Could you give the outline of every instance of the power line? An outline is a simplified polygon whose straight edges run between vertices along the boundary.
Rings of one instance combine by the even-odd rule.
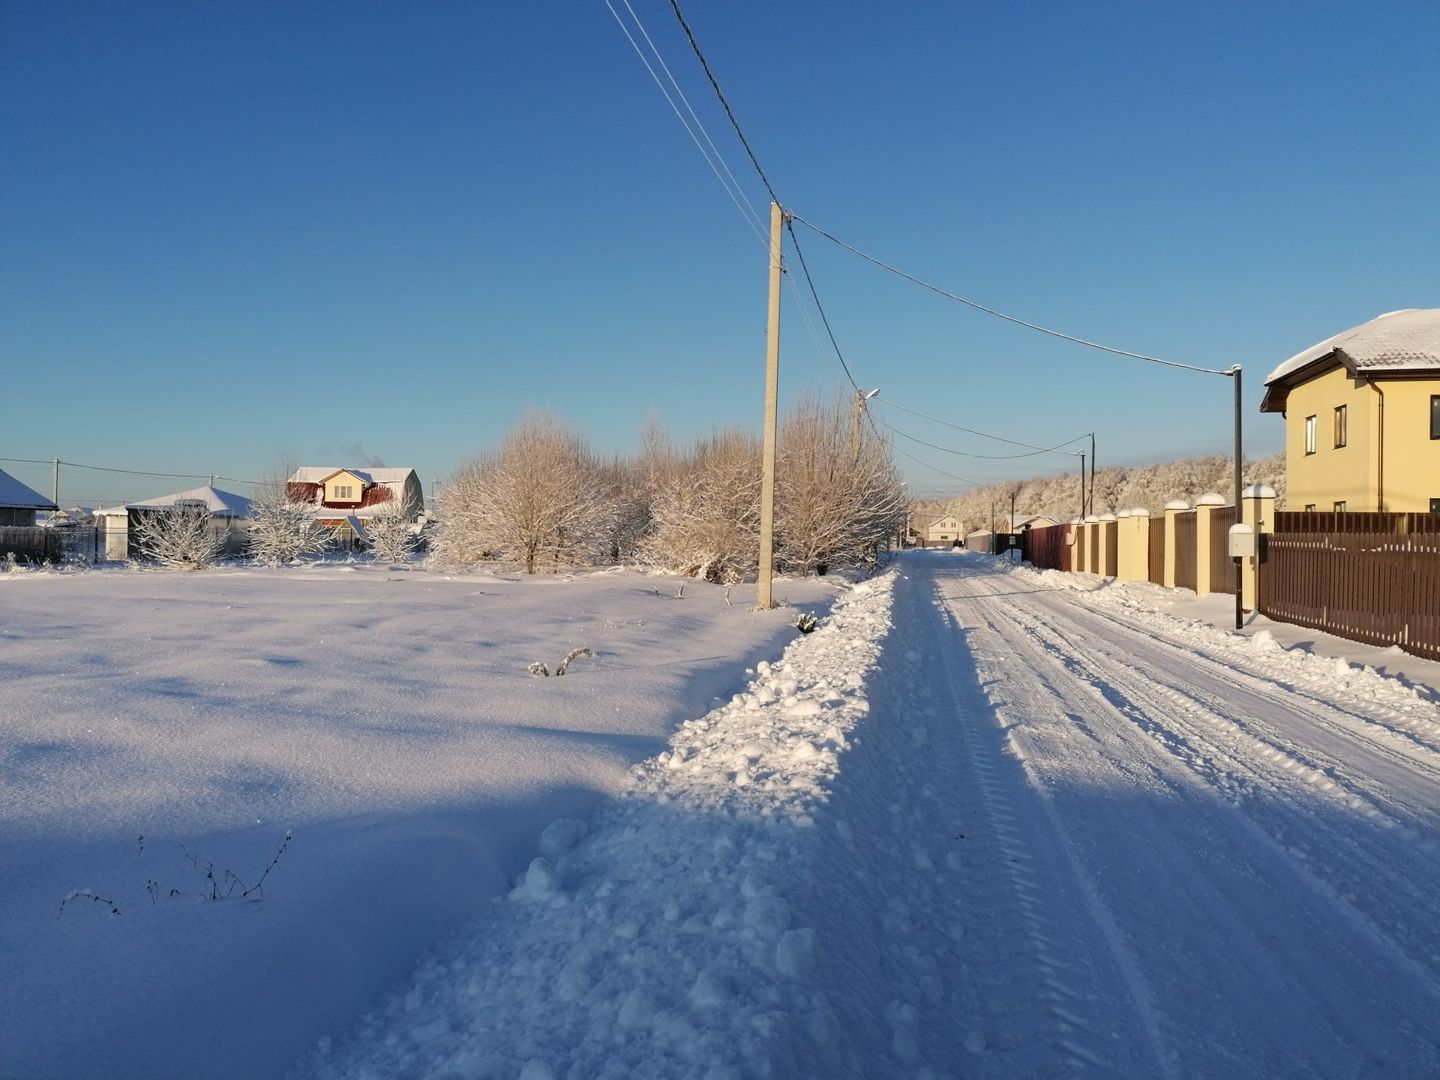
[[[751,201],[728,165],[724,155],[709,134],[702,120],[689,101],[678,81],[674,76],[629,0],[622,0],[671,84],[675,89],[690,115],[733,186],[748,207],[750,216],[761,238],[768,240],[765,235],[765,221]]]
[[[58,459],[22,459],[0,458],[0,462],[55,466],[61,466],[108,473],[172,479],[222,479],[232,482],[259,486],[265,482],[229,477],[218,474],[179,474],[97,466]]]
[[[670,0],[671,6],[685,34],[729,120],[757,173],[774,203],[783,205],[766,175],[742,130],[688,23],[683,14],[677,0]]]
[[[889,406],[941,425],[981,437],[1031,449],[1040,452],[1058,452],[1059,448],[1088,437],[1089,432],[1047,449],[1031,444],[983,432],[952,423],[920,412],[883,397],[880,399]],[[1015,457],[1032,456],[1034,455],[1011,455]],[[988,455],[967,455],[977,457],[985,457]]]
[[[792,226],[787,221],[787,227],[801,268],[823,325],[841,365],[845,373],[856,393],[863,393],[841,351],[818,295],[813,279],[810,273]]]
[[[977,310],[1044,334],[1100,351],[1166,366],[1198,372],[1233,377],[1233,370],[1214,369],[1161,358],[1109,346],[1046,327],[997,310],[944,289],[873,256],[834,236],[792,212],[790,218],[803,224],[827,239],[865,260],[928,290]]]
[[[984,482],[978,481],[953,474],[939,468],[892,445],[890,450],[938,474],[973,487],[981,487],[988,485]]]
[[[985,460],[1012,460],[1037,456],[1044,454],[1061,452],[1061,448],[1074,441],[1073,439],[1054,447],[1037,449],[1026,453],[1003,455],[992,455],[969,453],[948,448],[924,441],[899,429],[888,423],[884,423],[885,427],[892,432],[920,445],[956,456]]]
[[[714,152],[715,160],[702,144],[638,43],[610,1],[604,0],[608,9],[695,145],[735,206],[762,244],[768,247],[769,242],[757,212],[747,197],[687,99],[634,11],[626,0],[622,0],[680,98]],[[721,167],[730,178],[728,182],[721,172]]]

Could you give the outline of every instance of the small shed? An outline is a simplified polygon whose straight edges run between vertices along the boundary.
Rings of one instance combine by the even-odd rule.
[[[133,526],[143,517],[181,506],[202,507],[209,512],[216,532],[225,534],[225,554],[241,554],[248,545],[250,520],[252,516],[251,500],[247,497],[210,486],[205,486],[116,507],[99,509],[94,512],[96,520],[104,528],[107,558],[123,558],[139,554],[133,539]]]

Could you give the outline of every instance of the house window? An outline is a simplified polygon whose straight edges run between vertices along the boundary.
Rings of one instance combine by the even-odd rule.
[[[1334,512],[1342,513],[1347,511],[1347,504],[1345,500],[1338,500],[1333,503],[1333,508]]]
[[[1430,399],[1430,435],[1431,439],[1440,439],[1440,395],[1432,395]]]
[[[1305,447],[1304,454],[1309,455],[1316,453],[1316,425],[1317,417],[1313,415],[1305,417]]]
[[[1304,509],[1307,512],[1314,512],[1317,508],[1317,504],[1305,504]]]
[[[1440,513],[1440,498],[1432,498],[1429,502],[1429,509],[1430,513]]]
[[[1347,406],[1341,405],[1334,408],[1334,448],[1344,448],[1347,444]]]
[[[334,499],[338,501],[343,500],[354,500],[354,489],[353,485],[337,485],[334,489]]]

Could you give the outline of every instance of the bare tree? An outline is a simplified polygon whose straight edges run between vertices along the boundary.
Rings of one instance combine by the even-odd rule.
[[[373,514],[365,523],[365,529],[371,553],[375,558],[392,563],[404,562],[415,552],[419,538],[413,517],[404,501],[392,498],[378,504]]]
[[[826,404],[813,397],[802,400],[782,425],[777,453],[776,527],[778,563],[803,574],[824,573],[833,564],[872,561],[880,547],[905,518],[904,491],[885,444],[844,399]]]
[[[217,522],[203,502],[186,501],[163,509],[141,511],[132,518],[134,539],[143,557],[174,567],[197,568],[211,564],[223,554],[227,546],[228,528],[223,522]]]
[[[688,455],[681,457],[668,450],[647,454],[654,492],[652,506],[653,529],[640,546],[640,561],[653,567],[718,582],[734,583],[757,567],[760,477],[760,447],[758,441],[741,431],[722,432],[697,442]]]
[[[605,550],[615,511],[612,494],[581,436],[544,411],[527,413],[508,434],[499,449],[463,467],[442,494],[437,556],[456,563],[503,555],[522,564],[527,573],[590,561]]]
[[[251,558],[265,565],[291,564],[306,555],[321,553],[329,543],[329,531],[318,523],[313,504],[292,498],[283,475],[269,479],[258,488],[252,501],[252,518],[247,549]]]

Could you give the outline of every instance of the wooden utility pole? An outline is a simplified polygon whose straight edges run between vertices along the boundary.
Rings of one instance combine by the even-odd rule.
[[[764,406],[759,551],[756,610],[766,610],[774,607],[772,594],[774,505],[778,390],[778,366],[782,249],[783,210],[777,202],[771,202],[769,288],[766,345],[765,402]]]

